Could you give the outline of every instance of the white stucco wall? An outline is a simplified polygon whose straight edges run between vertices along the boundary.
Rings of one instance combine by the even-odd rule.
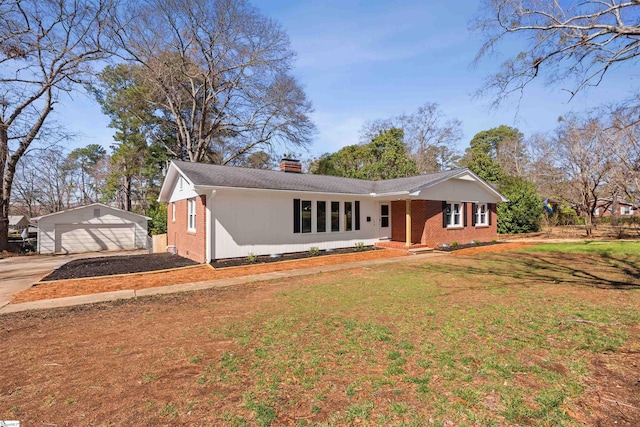
[[[133,224],[134,242],[135,249],[144,249],[147,245],[147,221],[144,217],[127,212],[100,205],[91,205],[44,217],[38,220],[38,252],[42,254],[51,254],[55,253],[56,231],[56,226],[62,224],[67,230],[71,224],[93,225],[98,226],[103,225],[107,226],[114,225]],[[100,209],[100,217],[94,217],[94,209]]]
[[[212,234],[213,248],[211,255],[213,259],[245,257],[249,254],[262,255],[308,251],[312,247],[317,247],[321,250],[331,248],[354,247],[359,241],[369,246],[377,241],[378,233],[379,201],[363,196],[326,195],[290,192],[230,189],[217,189],[211,201]],[[312,201],[312,233],[294,233],[293,216],[293,202],[295,198]],[[344,201],[360,201],[360,230],[344,231]],[[327,231],[323,233],[316,233],[316,201],[327,201]],[[331,201],[340,202],[340,232],[331,232],[330,209]],[[367,216],[371,218],[370,222],[366,222]],[[355,218],[352,227],[355,228]],[[355,203],[353,209],[355,217]]]

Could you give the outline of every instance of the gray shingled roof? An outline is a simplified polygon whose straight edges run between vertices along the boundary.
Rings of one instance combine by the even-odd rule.
[[[195,186],[210,186],[301,191],[328,193],[361,194],[378,194],[402,192],[411,192],[418,189],[441,181],[460,173],[461,169],[417,176],[379,181],[374,181],[330,176],[281,172],[272,170],[264,170],[177,161],[172,161]]]

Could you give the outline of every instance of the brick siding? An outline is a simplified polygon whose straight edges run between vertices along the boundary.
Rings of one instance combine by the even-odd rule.
[[[443,228],[443,222],[442,201],[422,200],[412,200],[411,205],[412,221],[411,243],[417,243],[433,247],[441,246],[442,244],[456,242],[460,244],[466,244],[472,241],[487,242],[497,238],[497,217],[495,204],[488,204],[491,211],[491,225],[485,226],[472,226],[472,203],[466,203],[466,212],[467,226],[460,228]],[[406,233],[405,222],[405,201],[392,201],[391,206],[391,217],[392,233],[391,240],[405,242]]]
[[[172,221],[172,207],[170,202],[167,211],[167,245],[176,247],[178,255],[188,258],[200,263],[209,262],[206,258],[206,196],[202,195],[196,198],[196,232],[187,231],[188,223],[188,206],[187,199],[175,201],[176,209],[175,221]]]

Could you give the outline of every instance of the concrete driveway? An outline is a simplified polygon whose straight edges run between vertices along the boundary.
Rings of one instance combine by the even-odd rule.
[[[97,252],[65,255],[43,255],[19,256],[0,259],[0,309],[8,304],[16,293],[29,288],[33,284],[52,271],[62,265],[72,260],[86,258],[123,255],[147,254],[148,250],[137,250],[135,251]]]

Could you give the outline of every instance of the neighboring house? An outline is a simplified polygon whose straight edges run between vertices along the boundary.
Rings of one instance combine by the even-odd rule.
[[[168,203],[167,237],[169,250],[199,262],[228,258],[310,251],[311,246],[322,250],[356,246],[360,242],[371,245],[384,241],[400,242],[404,246],[418,244],[432,247],[455,242],[462,244],[477,241],[490,241],[496,238],[496,204],[507,199],[467,168],[419,176],[380,181],[371,181],[330,176],[301,174],[298,161],[283,160],[280,171],[250,169],[175,161],[170,164],[158,200]]]
[[[151,218],[98,203],[83,206],[38,217],[31,220],[38,225],[38,240],[37,251],[42,254],[65,253],[75,253],[99,251],[126,250],[142,249],[147,248],[147,221]]]
[[[15,233],[20,234],[25,229],[29,226],[29,222],[28,218],[24,215],[9,215],[8,220],[9,218],[9,230],[8,228],[9,233]]]
[[[640,214],[640,209],[634,204],[628,201],[618,200],[617,205],[618,213],[618,217],[621,218],[639,216]],[[613,200],[610,198],[603,198],[597,200],[596,207],[594,211],[594,217],[611,217],[613,213]]]

